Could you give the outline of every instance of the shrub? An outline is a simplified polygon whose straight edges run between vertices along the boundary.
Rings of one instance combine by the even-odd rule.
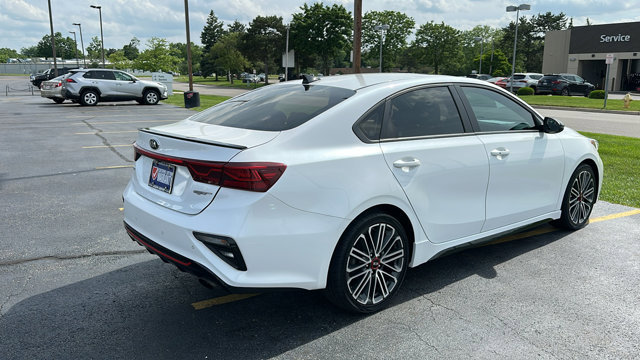
[[[603,90],[595,90],[591,92],[588,97],[591,99],[604,99],[605,95],[605,91]]]
[[[534,95],[535,92],[534,91],[531,87],[523,87],[519,89],[518,88],[517,95]]]

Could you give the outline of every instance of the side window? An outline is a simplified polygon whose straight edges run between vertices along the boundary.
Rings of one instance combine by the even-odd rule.
[[[380,131],[384,114],[385,105],[383,101],[382,103],[377,106],[366,114],[357,124],[357,132],[359,136],[363,136],[369,140],[375,141],[379,140],[380,136]]]
[[[384,122],[381,137],[387,139],[465,133],[460,115],[450,92],[447,87],[433,87],[411,91],[393,98],[389,102],[390,109],[388,118]]]
[[[115,78],[116,80],[125,81],[132,81],[133,79],[128,74],[120,72],[114,72]]]
[[[520,130],[536,129],[536,124],[532,114],[513,100],[496,92],[486,89],[474,87],[462,87],[463,92],[468,101],[477,120],[481,132]]]
[[[94,73],[93,71],[90,71],[86,72],[83,76],[84,78],[88,78],[89,79],[94,78]]]

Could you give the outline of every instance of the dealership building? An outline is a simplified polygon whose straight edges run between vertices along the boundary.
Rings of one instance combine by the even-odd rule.
[[[604,89],[606,74],[606,58],[608,54],[613,54],[613,62],[611,63],[608,86],[610,91],[640,91],[640,22],[594,25],[575,27],[571,29],[546,32],[542,71],[546,74],[553,73],[568,73],[577,74],[596,86],[597,89]]]

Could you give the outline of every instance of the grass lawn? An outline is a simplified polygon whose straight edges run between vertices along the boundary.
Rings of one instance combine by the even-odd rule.
[[[197,111],[201,111],[217,104],[231,98],[226,96],[204,95],[200,94],[200,101],[201,107],[191,108],[191,110]],[[172,95],[167,99],[161,101],[164,103],[175,105],[180,107],[184,107],[184,97],[183,93],[177,93]]]
[[[584,135],[598,140],[599,144],[599,152],[604,164],[604,172],[603,185],[600,199],[609,202],[640,208],[640,139],[628,137],[581,132]]]
[[[591,99],[584,97],[554,96],[540,95],[531,95],[527,96],[520,96],[524,101],[531,105],[539,105],[556,106],[582,108],[602,109],[604,104],[604,99]],[[625,109],[623,105],[623,100],[609,99],[607,101],[607,110],[640,111],[640,101],[636,100],[632,101],[629,109]]]

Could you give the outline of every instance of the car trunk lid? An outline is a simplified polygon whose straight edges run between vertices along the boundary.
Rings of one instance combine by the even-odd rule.
[[[182,213],[197,214],[206,208],[213,200],[220,186],[214,182],[207,180],[208,172],[215,171],[209,166],[213,165],[221,168],[240,152],[245,149],[261,145],[275,138],[280,133],[227,127],[200,123],[188,120],[173,124],[140,130],[135,144],[136,150],[135,174],[133,179],[134,189],[141,196],[157,204]]]

